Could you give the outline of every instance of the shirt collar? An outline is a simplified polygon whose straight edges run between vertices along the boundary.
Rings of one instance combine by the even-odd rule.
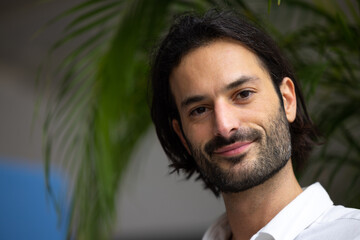
[[[286,240],[293,239],[306,228],[309,226],[332,206],[334,205],[329,196],[320,183],[315,183],[308,187],[299,195],[276,215],[270,222],[251,238],[251,240],[271,239],[280,240]]]
[[[276,215],[270,222],[251,238],[251,240],[288,240],[293,239],[314,222],[333,205],[333,203],[324,188],[319,183],[315,183],[304,189],[304,191],[299,195]],[[231,230],[227,220],[226,214],[224,214],[208,229],[203,238],[203,240],[219,239],[228,239],[231,235]]]

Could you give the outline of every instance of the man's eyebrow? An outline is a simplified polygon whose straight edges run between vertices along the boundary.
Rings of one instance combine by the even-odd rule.
[[[205,99],[205,97],[200,95],[194,95],[196,96],[192,96],[185,99],[181,102],[181,107],[183,108],[189,105],[194,103],[199,102]]]
[[[233,89],[247,82],[257,80],[260,78],[253,76],[243,76],[241,77],[237,80],[231,83],[226,86],[225,85],[224,91],[232,90]]]

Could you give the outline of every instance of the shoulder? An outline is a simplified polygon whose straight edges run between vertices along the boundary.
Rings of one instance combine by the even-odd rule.
[[[339,205],[338,206],[334,206],[329,209],[319,220],[321,220],[321,222],[327,222],[343,220],[347,220],[357,222],[359,225],[360,223],[360,211],[359,209],[351,208],[347,208],[343,206]]]
[[[326,239],[330,240],[337,239],[351,240],[360,239],[360,209],[348,208],[341,206],[333,206],[313,223],[313,224],[303,231],[303,233],[299,235],[298,240],[307,239]]]

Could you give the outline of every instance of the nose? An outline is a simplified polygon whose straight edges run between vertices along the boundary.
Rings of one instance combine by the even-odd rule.
[[[236,132],[238,128],[240,123],[240,119],[238,119],[236,112],[235,106],[225,101],[221,101],[221,102],[216,103],[214,107],[214,132],[215,136],[221,136],[223,137],[228,138],[235,132]]]

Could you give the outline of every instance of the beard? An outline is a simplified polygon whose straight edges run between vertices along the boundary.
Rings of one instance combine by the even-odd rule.
[[[273,176],[283,168],[289,160],[291,156],[291,138],[289,129],[289,125],[282,107],[279,110],[269,122],[264,132],[253,128],[238,128],[236,132],[227,139],[221,136],[217,136],[205,144],[204,148],[194,146],[188,141],[188,145],[202,176],[219,190],[225,193],[234,193],[241,192],[261,184]],[[251,141],[252,143],[249,150],[254,153],[254,159],[249,159],[249,151],[246,151],[240,155],[232,157],[222,157],[214,154],[214,151],[222,147],[240,141]],[[231,166],[227,168],[222,168],[219,163],[225,161]],[[237,169],[234,166],[247,160],[246,164]]]

